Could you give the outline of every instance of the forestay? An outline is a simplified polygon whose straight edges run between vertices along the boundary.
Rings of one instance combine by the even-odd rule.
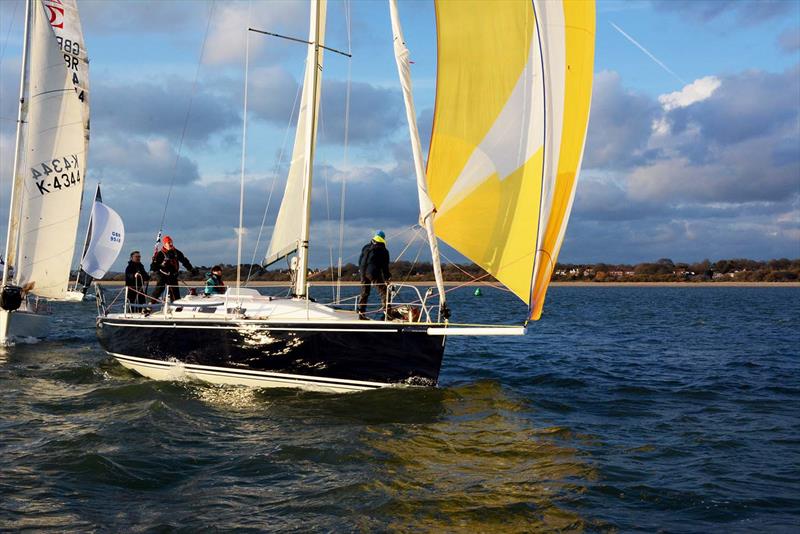
[[[27,112],[23,112],[26,125],[24,150],[15,171],[8,262],[16,268],[16,282],[20,285],[33,285],[31,293],[43,297],[58,299],[66,294],[76,235],[85,174],[89,132],[88,61],[75,0],[43,0],[34,2],[30,34],[29,82],[27,92]]]
[[[436,208],[435,234],[490,273],[528,304],[531,319],[539,319],[571,209],[582,156],[591,98],[595,24],[595,2],[584,0],[542,0],[507,2],[474,0],[467,10],[461,2],[437,0],[438,69],[434,123],[427,172],[428,190]]]
[[[304,212],[306,187],[311,187],[311,180],[307,178],[312,174],[313,152],[317,133],[319,98],[314,97],[319,94],[322,77],[315,74],[315,63],[321,72],[323,57],[322,49],[316,50],[312,43],[308,48],[303,86],[292,159],[282,201],[264,263],[268,265],[296,251],[302,238],[303,223],[306,219]],[[312,2],[309,42],[322,46],[325,42],[326,1]]]

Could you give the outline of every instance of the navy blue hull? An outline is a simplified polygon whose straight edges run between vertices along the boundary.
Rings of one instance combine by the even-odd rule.
[[[109,353],[163,362],[176,360],[182,363],[228,369],[233,373],[242,370],[394,384],[437,385],[444,351],[444,336],[427,334],[427,327],[366,322],[350,324],[313,323],[300,325],[243,321],[226,323],[168,319],[101,318],[98,322],[97,333],[101,345]]]

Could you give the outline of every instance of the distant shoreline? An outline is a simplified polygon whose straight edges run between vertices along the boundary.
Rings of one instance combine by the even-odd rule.
[[[549,285],[560,287],[625,287],[800,287],[800,282],[656,282],[594,282],[578,281],[572,282],[556,281]],[[443,284],[450,287],[455,286],[496,287],[500,284],[484,282],[447,281]],[[251,281],[247,285],[251,287],[287,287],[292,284],[287,281]],[[99,285],[108,286],[121,286],[124,282],[117,280],[96,281]],[[435,281],[410,281],[403,284],[417,286],[433,286]],[[310,281],[310,286],[330,286],[335,284],[330,282],[316,282]],[[183,281],[190,286],[202,286],[204,281],[193,281]],[[359,286],[360,282],[342,282],[341,286]],[[235,280],[226,280],[226,284],[230,286],[235,285]]]

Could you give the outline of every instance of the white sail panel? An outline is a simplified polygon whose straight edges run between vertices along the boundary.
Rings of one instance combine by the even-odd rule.
[[[27,126],[23,155],[16,170],[15,183],[19,193],[18,240],[16,262],[16,282],[24,286],[32,286],[31,293],[43,297],[57,299],[65,297],[70,272],[85,177],[88,135],[88,62],[74,0],[45,0],[34,3],[31,23]]]
[[[317,133],[319,98],[315,100],[314,95],[319,93],[322,77],[314,74],[314,66],[317,62],[321,71],[323,59],[322,48],[317,52],[314,45],[309,45],[295,139],[290,167],[283,197],[264,262],[268,265],[290,254],[298,249],[300,243],[304,216],[304,203],[306,188],[311,186],[310,181],[305,178],[311,174],[313,162],[313,148]],[[317,26],[319,30],[318,45],[324,45],[325,39],[326,1],[322,0],[311,4],[311,13],[309,41],[313,43],[317,41]]]
[[[116,212],[101,202],[95,201],[93,207],[91,215],[92,234],[86,251],[81,261],[81,269],[95,279],[101,279],[111,267],[118,256],[124,242],[124,225],[122,220]]]

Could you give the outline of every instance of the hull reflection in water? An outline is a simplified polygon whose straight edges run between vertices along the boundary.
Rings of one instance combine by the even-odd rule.
[[[530,407],[524,401],[511,398],[497,383],[484,381],[473,385],[446,390],[440,406],[445,414],[435,420],[401,427],[371,426],[363,443],[381,457],[385,473],[377,475],[368,492],[382,494],[380,512],[388,523],[388,530],[436,532],[524,532],[577,531],[602,527],[581,517],[569,503],[586,491],[585,483],[597,477],[594,468],[582,459],[574,446],[575,434],[563,427],[537,428],[529,417]]]

